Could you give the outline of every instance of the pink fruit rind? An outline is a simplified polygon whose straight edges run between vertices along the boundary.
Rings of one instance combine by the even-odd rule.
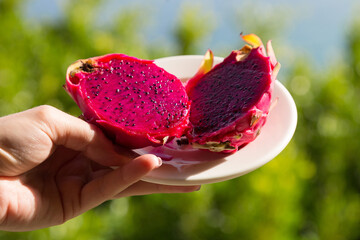
[[[106,55],[77,61],[68,68],[67,72],[65,89],[74,100],[82,111],[85,120],[101,127],[109,137],[113,139],[116,143],[132,148],[139,148],[147,146],[158,146],[163,144],[175,137],[181,137],[188,127],[190,103],[181,82],[178,78],[155,65],[153,61],[140,59],[122,54],[109,54]],[[154,123],[149,123],[141,122],[141,119],[146,117],[144,112],[134,110],[130,118],[140,119],[136,123],[142,126],[131,127],[114,121],[104,110],[100,110],[96,102],[90,95],[86,81],[93,76],[104,72],[113,73],[112,62],[121,61],[135,63],[147,71],[143,75],[148,73],[147,78],[143,77],[143,82],[150,82],[142,85],[149,91],[146,96],[139,94],[138,98],[142,97],[145,106],[139,106],[146,109]],[[174,97],[179,97],[182,104],[181,108],[172,107],[160,98],[155,99],[161,101],[158,107],[153,103],[147,103],[151,100],[147,96],[156,97],[150,94],[149,87],[155,86],[156,91],[160,92],[156,87],[161,88],[161,84],[169,89],[161,89],[161,91],[174,91],[174,89],[178,89]],[[148,77],[152,74],[157,74],[161,72],[160,80],[156,81]],[[169,108],[174,109],[176,116],[174,121],[173,112],[159,111],[163,108]],[[166,124],[163,116],[165,112],[172,117]],[[155,108],[161,109],[156,113]],[[173,100],[169,101],[174,104]],[[113,116],[116,118],[121,116]]]
[[[192,78],[190,79],[184,83],[186,91],[190,91],[204,75],[212,69],[214,61],[214,57],[213,52],[209,49],[208,49],[204,56],[204,57],[197,72],[196,72],[194,76],[190,77]]]

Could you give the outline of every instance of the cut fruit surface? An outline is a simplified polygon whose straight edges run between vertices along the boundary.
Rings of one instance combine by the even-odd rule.
[[[180,137],[187,127],[190,105],[185,89],[179,79],[156,65],[152,61],[139,59],[122,54],[111,54],[103,56],[78,61],[69,67],[67,75],[66,89],[80,107],[86,120],[102,127],[118,143],[133,148],[143,147],[149,145],[160,145],[173,137]]]

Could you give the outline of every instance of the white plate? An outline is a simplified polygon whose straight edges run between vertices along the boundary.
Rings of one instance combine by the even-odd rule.
[[[297,113],[296,106],[293,99],[285,87],[278,81],[276,81],[273,94],[273,97],[278,99],[277,103],[270,113],[267,122],[264,126],[259,136],[252,142],[232,155],[211,152],[203,150],[197,150],[188,146],[176,148],[177,144],[168,145],[156,148],[150,147],[135,150],[138,154],[153,153],[168,161],[164,161],[162,166],[148,174],[143,180],[148,182],[171,185],[193,185],[213,183],[227,180],[241,176],[258,168],[270,161],[275,157],[284,149],[291,139],[295,131],[297,122]],[[185,56],[176,56],[159,59],[154,61],[160,66],[181,79],[188,78],[192,76],[197,70],[204,56],[190,55]],[[215,64],[223,60],[222,58],[216,57]]]

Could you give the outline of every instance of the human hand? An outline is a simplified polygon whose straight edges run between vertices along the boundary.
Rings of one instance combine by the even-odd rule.
[[[134,152],[114,146],[97,127],[50,106],[41,106],[29,110],[0,118],[0,229],[11,231],[27,231],[61,224],[108,200],[127,196],[160,193],[191,192],[199,189],[199,186],[170,186],[154,184],[139,180],[148,173],[161,165],[161,160],[153,155],[134,156]],[[117,165],[116,169],[109,168]]]

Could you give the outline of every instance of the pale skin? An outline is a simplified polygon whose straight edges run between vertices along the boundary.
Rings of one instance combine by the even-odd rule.
[[[11,231],[28,231],[61,224],[95,207],[108,200],[130,196],[157,193],[176,193],[197,191],[201,186],[171,186],[149,183],[139,180],[147,174],[161,165],[161,159],[149,154],[138,156],[129,150],[116,146],[96,127],[50,106],[42,106],[0,118],[0,230]],[[116,166],[115,170],[109,166]]]

